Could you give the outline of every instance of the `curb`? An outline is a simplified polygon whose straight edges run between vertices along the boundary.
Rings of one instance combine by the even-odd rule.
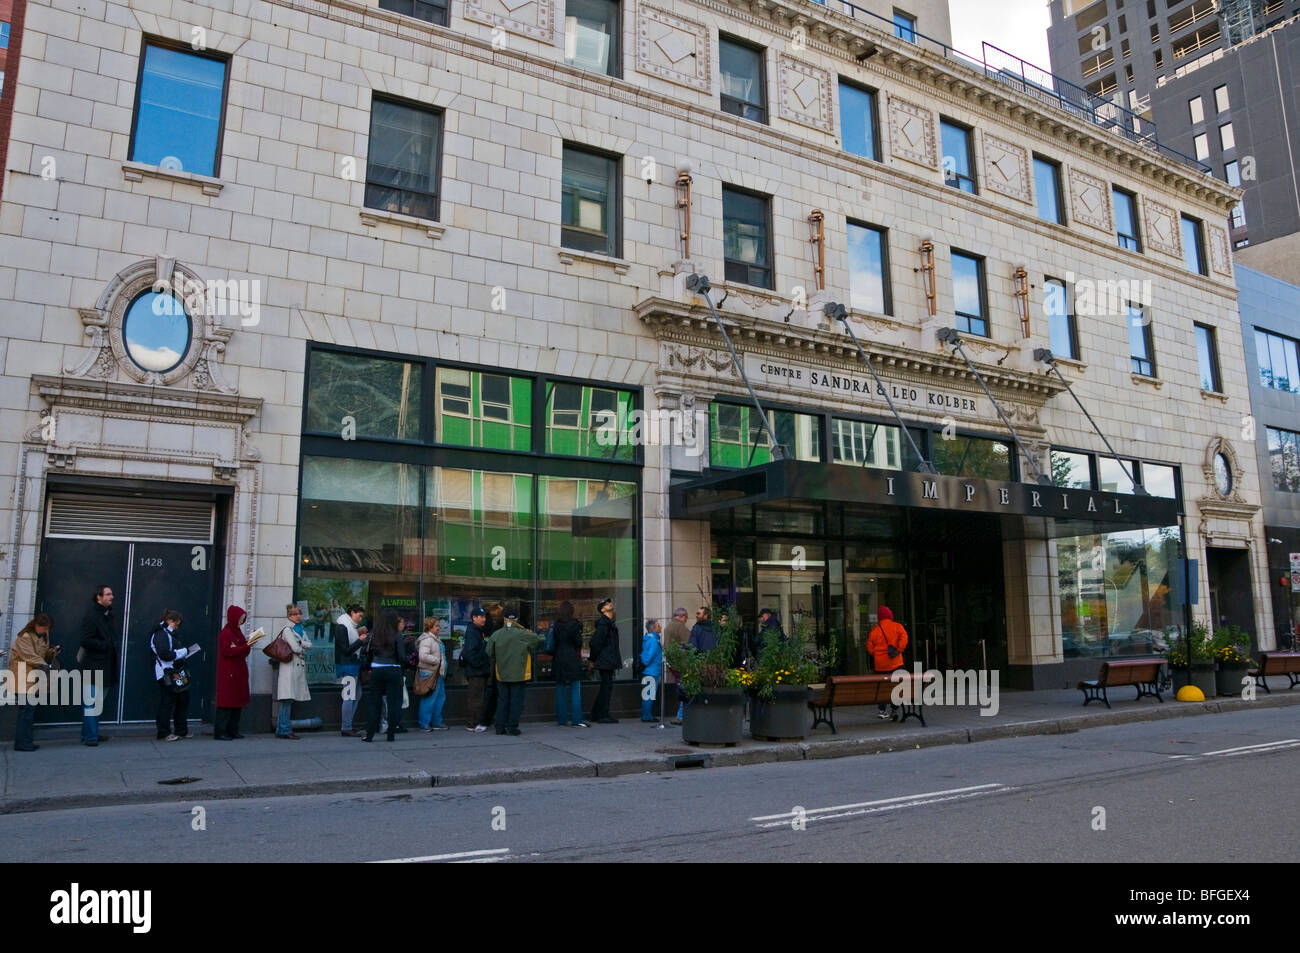
[[[0,798],[0,815],[153,803],[358,793],[491,785],[534,781],[583,779],[655,772],[840,758],[1031,736],[1062,734],[1122,724],[1260,709],[1300,706],[1300,692],[1292,695],[1266,695],[1250,702],[1237,698],[1210,699],[1202,703],[1171,703],[982,727],[933,730],[924,729],[904,735],[764,744],[743,748],[711,748],[676,754],[596,762],[584,760],[529,768],[502,768],[435,774],[420,770],[396,774],[328,780],[133,791],[116,794],[74,794],[27,798]]]

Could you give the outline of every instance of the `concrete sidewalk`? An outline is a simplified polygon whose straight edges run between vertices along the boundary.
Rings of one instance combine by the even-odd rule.
[[[997,715],[983,717],[975,707],[926,707],[927,728],[913,719],[902,725],[876,719],[874,705],[836,711],[837,735],[822,725],[802,742],[770,743],[748,739],[733,748],[698,748],[682,743],[679,727],[642,723],[635,718],[584,729],[561,728],[551,723],[524,723],[521,737],[469,733],[458,725],[445,732],[424,733],[413,727],[390,745],[380,735],[373,744],[339,736],[338,731],[303,732],[299,741],[284,741],[266,733],[228,742],[214,742],[207,724],[183,742],[156,742],[152,725],[107,728],[113,740],[94,749],[81,746],[77,728],[36,729],[37,753],[13,752],[11,743],[3,745],[4,782],[0,814],[116,804],[382,790],[618,775],[654,771],[840,757],[1019,736],[1063,733],[1105,725],[1300,704],[1300,691],[1286,692],[1284,679],[1274,679],[1272,695],[1261,691],[1256,702],[1231,697],[1198,703],[1134,701],[1129,689],[1116,689],[1113,711],[1095,703],[1084,708],[1078,690],[1002,691]],[[408,728],[414,721],[413,712],[406,712]]]

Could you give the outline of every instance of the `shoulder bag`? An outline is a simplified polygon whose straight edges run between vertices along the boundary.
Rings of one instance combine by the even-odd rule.
[[[293,658],[293,651],[281,633],[277,635],[275,639],[263,649],[264,654],[279,664],[289,664]]]

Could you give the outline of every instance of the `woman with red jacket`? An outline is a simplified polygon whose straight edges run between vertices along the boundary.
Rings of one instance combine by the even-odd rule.
[[[874,671],[878,674],[889,674],[904,665],[903,654],[908,644],[908,635],[904,627],[894,620],[892,611],[887,606],[881,605],[878,610],[878,622],[869,633],[867,647],[872,659]],[[890,704],[891,714],[886,712],[885,704],[878,706],[878,717],[882,719],[897,718],[896,706]]]
[[[226,610],[227,623],[218,636],[216,711],[213,736],[215,740],[229,740],[243,737],[239,732],[240,712],[250,701],[249,676],[246,659],[251,649],[240,628],[248,617],[242,608],[232,605]]]

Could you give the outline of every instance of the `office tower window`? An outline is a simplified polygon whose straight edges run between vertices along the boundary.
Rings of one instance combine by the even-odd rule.
[[[1199,220],[1183,215],[1181,221],[1182,240],[1185,263],[1189,271],[1203,275],[1207,274],[1205,262],[1204,243],[1202,224]]]
[[[561,244],[565,247],[617,257],[621,255],[620,238],[621,211],[619,171],[622,165],[618,157],[573,146],[567,145],[563,147]]]
[[[895,9],[893,13],[894,30],[895,36],[910,42],[916,42],[916,18],[908,13]]]
[[[728,280],[770,289],[775,288],[770,233],[770,201],[768,197],[723,186],[724,248],[725,276]]]
[[[427,108],[375,97],[372,104],[364,206],[436,221],[439,214],[438,178],[441,113]]]
[[[1139,234],[1135,195],[1117,187],[1113,187],[1113,197],[1118,243],[1121,248],[1140,252],[1142,250]]]
[[[721,80],[721,108],[724,112],[762,123],[767,123],[764,83],[763,50],[726,38],[721,38],[719,42],[719,57]]]
[[[1300,393],[1300,361],[1298,361],[1298,348],[1295,340],[1256,328],[1255,333],[1256,350],[1262,386],[1292,393]]]
[[[889,296],[887,234],[884,230],[850,221],[847,224],[847,238],[850,275],[850,305],[852,309],[886,314],[891,313]]]
[[[1141,306],[1130,305],[1126,307],[1131,358],[1131,370],[1135,373],[1151,377],[1157,376],[1149,315]]]
[[[879,140],[877,129],[876,92],[841,80],[839,84],[842,146],[845,151],[874,160],[880,161]]]
[[[945,118],[941,123],[941,135],[943,151],[943,168],[946,185],[974,194],[977,190],[973,172],[973,164],[972,130]]]
[[[166,169],[210,176],[218,175],[228,61],[223,58],[147,41],[142,55],[130,154],[130,160]]]
[[[952,267],[954,295],[955,326],[957,330],[988,337],[988,330],[983,260],[976,256],[953,250],[952,255]]]
[[[1040,219],[1058,224],[1064,224],[1061,178],[1061,169],[1059,164],[1051,160],[1035,155],[1033,161],[1037,209]]]
[[[1077,360],[1079,356],[1075,319],[1069,307],[1066,284],[1059,279],[1046,277],[1044,284],[1044,309],[1048,318],[1049,332],[1049,347],[1054,355]]]
[[[617,0],[565,0],[564,48],[566,64],[595,72],[615,76],[620,75],[620,6]]]
[[[1193,124],[1198,124],[1204,122],[1204,105],[1202,96],[1197,96],[1189,100],[1189,109],[1190,119]]]

